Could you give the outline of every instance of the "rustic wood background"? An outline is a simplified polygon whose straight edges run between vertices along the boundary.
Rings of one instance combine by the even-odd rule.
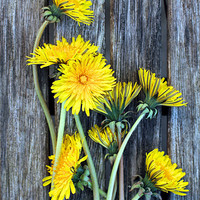
[[[188,106],[179,108],[159,108],[157,119],[149,120],[144,119],[137,129],[129,142],[124,154],[125,174],[125,200],[130,200],[134,193],[129,193],[129,187],[133,182],[133,176],[137,174],[144,175],[145,161],[145,153],[157,148],[164,150],[169,154],[174,162],[186,172],[185,180],[189,182],[188,187],[190,191],[186,197],[182,197],[171,194],[163,194],[163,199],[178,200],[199,200],[200,192],[200,147],[200,56],[200,0],[152,0],[92,0],[93,4],[92,8],[95,13],[95,22],[90,26],[82,25],[80,26],[66,15],[60,23],[48,26],[41,42],[52,43],[64,36],[69,40],[79,34],[99,46],[99,51],[104,54],[114,69],[118,81],[138,81],[137,71],[141,66],[150,69],[158,75],[166,77],[171,84],[182,92],[184,97],[188,102]],[[42,23],[41,8],[48,3],[43,0],[30,1],[0,0],[2,10],[0,14],[0,92],[0,124],[1,130],[0,145],[0,170],[1,174],[0,189],[0,199],[39,200],[48,199],[48,187],[44,188],[41,179],[47,175],[45,165],[49,163],[48,158],[50,151],[50,138],[45,118],[34,89],[31,67],[26,66],[26,56],[32,52],[33,44],[38,28]],[[109,175],[109,164],[104,165],[105,150],[90,140],[89,144],[98,174],[100,187],[106,190],[109,181],[104,179]],[[58,125],[60,105],[51,103],[49,72],[47,69],[39,70],[42,91],[49,105],[56,124]],[[86,132],[93,124],[101,122],[102,116],[92,113],[91,118],[86,118],[85,113],[81,115]],[[92,193],[89,189],[75,195],[71,199],[81,200],[92,199]],[[76,130],[73,118],[69,111],[67,118],[66,134]],[[138,98],[129,108],[135,112]],[[132,123],[137,116],[133,115]]]

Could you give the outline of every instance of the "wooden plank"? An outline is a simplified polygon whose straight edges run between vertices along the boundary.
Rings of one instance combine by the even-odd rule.
[[[140,66],[149,69],[150,69],[159,76],[162,74],[161,63],[161,21],[161,1],[159,0],[152,1],[146,0],[135,0],[137,1],[127,0],[119,1],[115,0],[111,0],[111,40],[110,38],[111,46],[111,63],[116,72],[117,81],[138,81],[138,77],[137,72]],[[162,144],[161,123],[161,110],[159,107],[156,119],[148,120],[144,119],[135,132],[129,142],[124,154],[125,178],[125,199],[131,199],[133,193],[128,192],[129,188],[127,187],[133,184],[133,176],[137,174],[140,175],[144,175],[145,165],[145,153],[157,148],[162,149],[161,144]],[[134,112],[131,124],[133,124],[137,117],[136,110],[137,103],[142,95],[140,95],[128,109]]]
[[[32,0],[22,1],[17,1],[13,0],[9,1],[3,0],[0,3],[2,9],[1,13],[0,30],[0,42],[1,40],[0,53],[1,57],[0,62],[0,84],[1,88],[0,97],[0,120],[1,134],[0,141],[1,145],[0,152],[0,168],[1,174],[0,195],[0,199],[48,199],[48,188],[42,187],[42,180],[47,174],[45,164],[47,164],[47,155],[49,144],[49,136],[45,118],[34,89],[34,85],[32,75],[32,68],[26,66],[26,56],[30,55],[36,35],[38,29],[42,22],[40,16],[40,10],[44,4],[44,0],[30,1]],[[47,74],[41,70],[40,74],[42,89],[46,99],[47,97]]]
[[[89,40],[96,45],[99,46],[99,52],[105,54],[105,7],[104,9],[105,0],[97,0],[99,1],[92,0],[92,10],[94,10],[94,15],[95,15],[93,24],[89,26],[82,24],[78,27],[78,23],[74,21],[70,18],[66,16],[62,19],[61,23],[56,24],[55,30],[54,34],[56,38],[54,42],[57,40],[61,40],[62,37],[65,37],[70,43],[72,37],[76,37],[81,34],[85,41]],[[104,149],[99,145],[95,143],[89,138],[87,139],[97,173],[98,173],[99,183],[100,188],[105,189],[105,176]],[[93,112],[91,112],[91,116],[88,118],[85,114],[81,114],[80,117],[82,123],[87,136],[87,132],[96,122],[99,126],[101,121],[101,116],[100,116]],[[66,133],[73,134],[76,129],[74,118],[70,110],[67,114],[67,118]],[[69,199],[78,199],[83,200],[88,199],[92,199],[92,190],[87,189],[79,194],[72,195]],[[60,104],[55,104],[55,117],[56,127],[58,127],[59,119],[60,108]]]
[[[177,163],[186,173],[184,180],[190,182],[188,187],[190,191],[186,197],[180,197],[175,195],[171,195],[170,200],[180,199],[183,200],[198,200],[200,195],[199,186],[200,188],[200,176],[199,172],[200,166],[200,134],[200,120],[199,116],[200,110],[200,59],[199,55],[200,53],[200,5],[198,0],[176,0],[178,1],[168,0],[168,62],[169,76],[171,80],[171,84],[182,92],[184,98],[188,103],[188,107],[175,108],[171,109],[171,113],[169,121],[169,152],[172,158],[172,161]]]

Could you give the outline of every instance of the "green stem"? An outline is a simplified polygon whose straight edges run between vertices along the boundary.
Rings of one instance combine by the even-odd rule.
[[[35,65],[33,65],[33,76],[35,88],[37,94],[41,105],[43,110],[48,124],[51,137],[53,149],[53,154],[55,154],[56,144],[56,137],[54,125],[48,108],[44,99],[42,93],[40,89],[38,78],[37,66]],[[33,52],[38,46],[43,33],[46,27],[49,23],[48,21],[44,21],[44,22],[38,31],[34,45]]]
[[[148,110],[145,109],[138,118],[135,122],[126,136],[116,157],[116,158],[112,171],[109,183],[109,186],[107,194],[107,200],[111,200],[112,198],[112,193],[114,185],[115,179],[117,172],[118,168],[121,158],[121,157],[128,142],[133,132],[136,128],[137,126],[143,118],[144,117],[147,112],[148,114]]]
[[[53,181],[55,173],[55,170],[57,165],[61,150],[63,141],[64,132],[66,117],[66,109],[64,108],[65,100],[62,104],[61,109],[60,118],[58,131],[58,135],[56,149],[55,159],[54,164],[53,170],[52,183],[52,187],[53,185]]]
[[[140,199],[143,195],[142,193],[142,195],[136,194],[132,199],[132,200],[136,200]]]
[[[116,176],[115,180],[113,192],[112,196],[112,200],[116,200],[115,199],[117,191],[117,187],[118,181],[117,183],[117,178]],[[114,160],[115,162],[115,157],[112,157],[112,160],[111,157],[109,157],[109,160],[111,165],[111,169],[113,168]]]
[[[76,115],[75,113],[74,118],[75,116],[76,125],[78,129],[80,137],[83,142],[83,148],[86,155],[88,156],[87,161],[87,162],[91,177],[93,190],[93,199],[96,200],[100,200],[99,191],[99,189],[97,177],[95,169],[92,158],[90,152],[89,147],[88,147],[84,132],[80,121],[79,115]]]
[[[115,180],[113,192],[112,196],[112,200],[115,200],[116,195],[117,191],[117,178],[116,176]]]
[[[119,200],[124,200],[124,174],[123,159],[123,152],[120,160],[119,169]],[[118,143],[119,149],[120,149],[122,142],[121,133],[122,132],[118,130]]]
[[[103,190],[99,189],[99,194],[106,199],[107,195]]]

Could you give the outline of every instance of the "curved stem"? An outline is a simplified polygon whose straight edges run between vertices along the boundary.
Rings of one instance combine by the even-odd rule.
[[[115,200],[116,195],[117,191],[117,187],[118,181],[117,182],[117,177],[116,175],[114,186],[112,197],[112,200]],[[109,160],[111,165],[111,169],[113,168],[114,160],[115,162],[115,157],[111,157],[113,158],[109,157]]]
[[[64,108],[65,100],[62,104],[61,109],[60,118],[58,131],[58,135],[56,149],[55,158],[53,170],[52,183],[52,187],[53,185],[53,181],[55,173],[55,170],[57,165],[61,150],[63,141],[64,131],[65,126],[66,114],[66,109]]]
[[[45,115],[48,125],[51,137],[53,149],[53,154],[55,154],[56,144],[56,137],[54,125],[48,108],[44,99],[42,93],[40,89],[38,78],[37,66],[35,65],[33,65],[33,76],[35,88],[37,94],[41,105]],[[37,34],[37,36],[34,45],[33,51],[38,47],[41,37],[46,27],[49,23],[48,21],[44,21],[44,22],[40,28]]]
[[[112,200],[115,200],[116,195],[117,191],[117,178],[116,176],[115,180],[113,192],[112,196]]]
[[[136,128],[137,126],[143,118],[148,111],[148,110],[145,109],[138,118],[135,122],[126,136],[116,157],[114,165],[112,171],[109,183],[109,186],[107,194],[107,200],[111,200],[112,198],[112,193],[114,185],[115,179],[117,172],[118,167],[121,159],[121,157],[128,142],[133,132]]]
[[[91,177],[93,190],[93,199],[96,200],[100,200],[99,191],[99,189],[97,177],[94,165],[90,152],[89,147],[88,147],[84,132],[80,121],[79,115],[76,115],[75,113],[74,118],[75,116],[76,125],[78,129],[80,137],[83,143],[83,148],[86,155],[88,155],[87,162]]]
[[[123,159],[123,153],[120,160],[119,169],[119,200],[124,200],[124,174]],[[120,148],[122,143],[121,132],[121,131],[119,132],[118,130],[118,145],[120,150]]]

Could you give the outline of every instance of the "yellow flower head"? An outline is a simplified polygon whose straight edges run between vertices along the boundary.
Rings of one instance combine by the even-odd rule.
[[[102,114],[107,118],[109,122],[112,121],[117,121],[115,122],[122,121],[127,118],[126,114],[128,113],[124,113],[124,111],[126,108],[139,93],[141,89],[141,85],[140,87],[136,82],[133,86],[132,83],[133,82],[124,83],[118,82],[112,91],[108,92],[106,96],[103,101],[97,103],[97,108],[95,108],[96,111]]]
[[[172,164],[170,159],[168,155],[164,156],[164,152],[161,152],[157,150],[159,149],[154,149],[154,150],[147,154],[146,157],[146,175],[144,180],[144,184],[147,186],[151,186],[153,184],[154,187],[165,192],[172,192],[179,195],[184,196],[189,190],[185,189],[185,188],[188,184],[188,182],[183,182],[185,181],[180,179],[185,176],[185,174],[180,167],[180,169],[175,169],[177,168],[177,164],[176,163]]]
[[[146,71],[145,69],[140,68],[138,72],[140,81],[146,97],[145,102],[146,103],[147,103],[150,108],[154,108],[159,105],[168,106],[185,106],[187,105],[181,96],[183,94],[178,91],[171,86],[168,86],[167,83],[164,78],[159,78],[155,77],[155,73],[150,72],[150,70]]]
[[[81,159],[80,160],[80,155],[82,147],[81,139],[80,138],[78,134],[71,135],[73,136],[66,135],[64,140],[59,158],[55,172],[54,181],[53,180],[54,186],[49,193],[49,196],[52,197],[52,200],[63,200],[64,198],[69,199],[70,195],[70,192],[75,193],[76,191],[74,184],[72,179],[81,163],[87,159],[87,155]],[[52,160],[52,165],[47,167],[50,176],[45,177],[43,180],[43,186],[47,186],[47,185],[51,184],[52,177],[53,171],[53,164],[55,159],[55,155],[49,157],[50,160]]]
[[[92,2],[88,0],[53,0],[53,5],[46,7],[43,8],[44,12],[43,15],[45,19],[46,20],[52,22],[50,23],[59,22],[60,20],[62,15],[66,15],[70,17],[74,20],[78,22],[78,24],[83,23],[87,25],[90,25],[93,21],[94,15],[92,10],[90,10],[90,6],[92,5]]]
[[[91,128],[92,129],[88,131],[88,134],[91,139],[97,143],[98,143],[104,147],[108,149],[109,153],[109,154],[107,155],[112,156],[117,153],[118,149],[116,133],[112,133],[111,129],[109,127],[103,128],[101,128],[97,125],[95,125],[95,126]]]
[[[56,93],[55,98],[58,97],[58,102],[63,102],[66,100],[64,107],[68,110],[72,108],[72,114],[79,114],[80,109],[82,105],[82,111],[86,112],[87,116],[89,116],[89,109],[93,110],[96,106],[95,102],[96,103],[98,99],[102,99],[106,92],[110,90],[114,87],[115,83],[115,78],[112,76],[113,72],[110,68],[110,65],[106,65],[106,61],[101,54],[96,55],[96,56],[84,54],[81,60],[76,62],[70,63],[69,66],[62,69],[62,76],[58,77],[60,78],[54,82],[53,81],[52,92]]]
[[[97,125],[95,125],[95,126],[91,128],[92,129],[88,131],[88,134],[91,139],[97,143],[101,144],[103,146],[108,149],[109,149],[110,145],[115,141],[117,141],[116,135],[112,133],[109,127],[107,127],[103,129],[101,128]]]
[[[41,68],[49,66],[55,64],[61,65],[63,64],[67,65],[70,61],[73,61],[77,59],[81,59],[81,56],[86,53],[88,54],[95,53],[98,49],[98,47],[94,45],[91,45],[90,41],[85,42],[81,36],[82,35],[79,35],[76,40],[73,36],[71,44],[68,43],[65,38],[62,38],[62,41],[57,41],[57,45],[48,44],[44,44],[44,46],[43,47],[39,47],[31,54],[35,57],[29,57],[28,61],[27,59],[28,65],[37,64],[41,65]]]

